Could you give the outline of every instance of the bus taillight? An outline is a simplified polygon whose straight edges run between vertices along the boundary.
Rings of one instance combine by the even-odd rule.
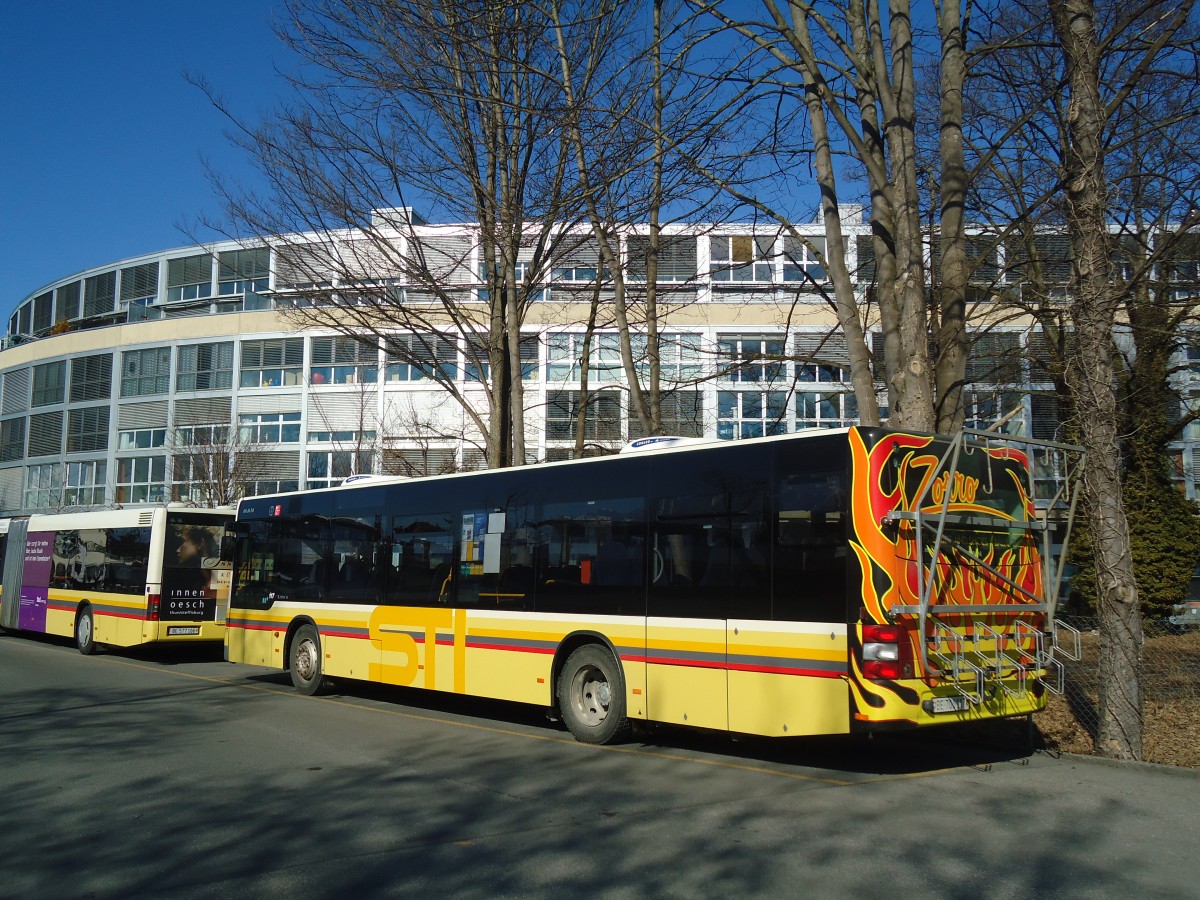
[[[149,621],[158,621],[160,617],[160,594],[149,594],[147,597],[147,604],[145,618]]]
[[[866,623],[862,627],[863,652],[862,657],[862,670],[865,677],[871,680],[896,680],[913,676],[913,668],[905,632],[901,626]]]

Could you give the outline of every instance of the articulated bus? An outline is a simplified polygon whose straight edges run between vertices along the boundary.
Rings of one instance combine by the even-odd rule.
[[[623,738],[635,719],[766,736],[836,734],[1023,715],[1042,708],[1054,679],[1055,556],[1045,509],[1073,507],[1063,492],[1039,503],[1029,457],[1062,447],[975,432],[946,437],[855,427],[736,442],[708,442],[594,459],[416,479],[369,480],[344,487],[241,500],[233,533],[234,588],[226,631],[227,659],[288,670],[298,691],[315,694],[326,678],[356,679],[541,705],[584,742],[604,743]]]
[[[233,509],[211,510],[167,507],[39,515],[0,521],[0,628],[72,637],[81,653],[92,654],[98,645],[128,647],[153,642],[222,641],[231,582],[230,564],[220,559],[221,540],[233,517]]]

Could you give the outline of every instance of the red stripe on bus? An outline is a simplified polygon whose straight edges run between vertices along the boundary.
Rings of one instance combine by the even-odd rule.
[[[846,673],[842,672],[794,667],[751,665],[729,665],[728,670],[733,671],[739,671],[763,673],[792,675],[812,677],[837,678]]]
[[[483,649],[496,650],[542,654],[554,654],[557,648],[552,648],[532,646],[520,646],[493,644],[482,642],[468,640],[468,648],[473,649]]]
[[[715,661],[706,661],[693,659],[661,658],[651,656],[647,656],[644,661],[649,664],[716,669],[723,669],[727,668],[727,663]]]

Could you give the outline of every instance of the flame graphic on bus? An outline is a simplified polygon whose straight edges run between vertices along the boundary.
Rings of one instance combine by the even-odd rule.
[[[1009,635],[1018,616],[1039,628],[1043,620],[1042,613],[984,612],[972,607],[996,604],[1035,604],[1044,596],[1043,561],[1030,529],[1004,527],[1005,520],[1020,526],[1037,516],[1027,485],[1028,456],[1014,448],[964,449],[959,471],[951,475],[938,465],[947,446],[944,439],[908,434],[887,434],[868,449],[861,432],[851,431],[850,438],[855,483],[852,490],[854,534],[850,543],[859,563],[864,621],[882,624],[892,621],[908,622],[913,660],[921,660],[916,616],[889,616],[892,608],[919,605],[921,576],[930,581],[929,608],[942,621],[969,635],[978,624]],[[981,524],[946,529],[953,540],[944,540],[933,559],[934,535],[927,530],[922,536],[919,560],[916,524],[910,519],[888,522],[888,514],[894,510],[914,512],[919,498],[924,500],[920,511],[935,520],[944,510],[950,518],[979,514]]]

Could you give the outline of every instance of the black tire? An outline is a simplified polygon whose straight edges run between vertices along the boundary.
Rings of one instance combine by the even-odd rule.
[[[305,695],[314,695],[320,692],[323,686],[322,661],[319,633],[314,625],[303,625],[294,633],[289,650],[289,669],[292,682],[296,691]]]
[[[616,743],[627,738],[631,730],[626,711],[625,685],[621,666],[607,649],[595,644],[588,644],[573,651],[559,673],[556,690],[560,714],[564,723],[573,736],[580,742],[596,744]]]
[[[94,655],[96,648],[93,611],[90,606],[84,606],[77,612],[74,629],[75,643],[80,653],[84,655]]]

